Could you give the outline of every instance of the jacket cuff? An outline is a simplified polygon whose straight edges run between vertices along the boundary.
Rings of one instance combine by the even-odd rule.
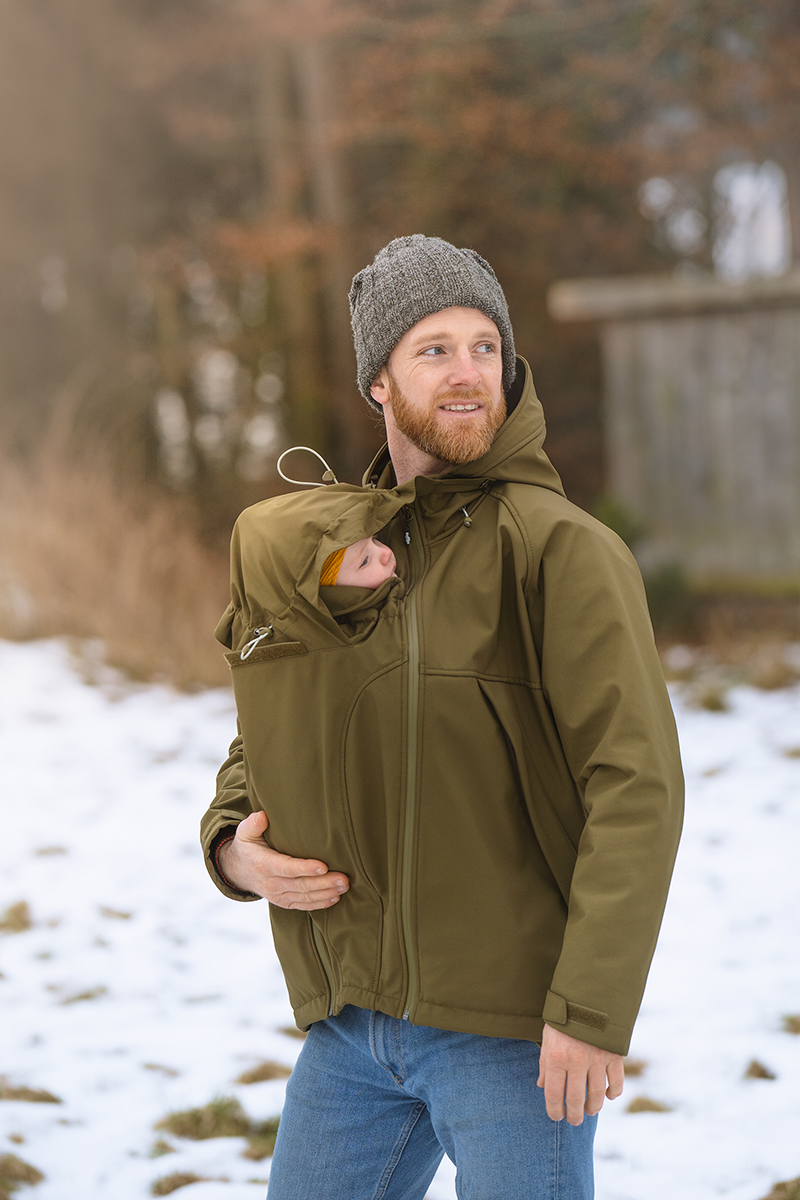
[[[606,1013],[586,1006],[573,1003],[555,993],[548,991],[542,1014],[543,1019],[547,1024],[572,1037],[610,1052],[625,1055],[629,1051],[630,1031],[612,1023]]]

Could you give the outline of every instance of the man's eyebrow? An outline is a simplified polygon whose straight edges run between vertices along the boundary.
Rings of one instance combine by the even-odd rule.
[[[411,345],[419,345],[432,342],[448,340],[454,336],[451,330],[442,330],[426,335],[416,335],[412,340]],[[474,340],[479,341],[486,341],[488,340],[497,341],[501,340],[499,332],[495,330],[489,330],[487,326],[487,329],[478,333]]]

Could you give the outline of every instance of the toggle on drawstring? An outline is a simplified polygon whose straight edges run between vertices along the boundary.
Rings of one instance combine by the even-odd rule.
[[[261,641],[271,638],[274,634],[272,623],[266,627],[254,629],[254,638],[243,647],[240,653],[240,660],[245,661],[256,648]]]
[[[461,511],[464,515],[464,520],[463,524],[467,527],[470,527],[472,524],[472,518],[470,517],[466,507],[462,505]]]
[[[295,446],[284,451],[277,460],[276,469],[283,480],[294,485],[316,487],[325,486],[330,483],[339,483],[332,469],[323,457],[315,449],[305,446]],[[311,481],[301,481],[293,479],[284,474],[281,468],[282,461],[287,455],[297,451],[306,451],[314,455],[325,467],[325,471],[322,477],[322,484]]]

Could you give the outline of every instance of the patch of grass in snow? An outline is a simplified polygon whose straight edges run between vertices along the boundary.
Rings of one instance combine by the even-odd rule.
[[[800,1035],[800,1014],[786,1014],[782,1020],[782,1025],[783,1031],[795,1035]]]
[[[779,654],[756,661],[753,666],[749,681],[755,687],[765,690],[776,690],[792,686],[798,682],[798,672],[795,666],[787,662]]]
[[[792,759],[800,759],[800,746],[792,746],[784,749],[782,752],[785,757]]]
[[[278,1116],[262,1122],[252,1121],[234,1097],[220,1097],[203,1107],[170,1113],[155,1125],[155,1129],[189,1140],[204,1140],[220,1137],[243,1137],[248,1139],[248,1146],[243,1153],[244,1157],[258,1161],[272,1154],[279,1120]]]
[[[724,686],[717,684],[696,685],[689,693],[689,703],[692,707],[711,712],[722,713],[730,711],[730,706],[727,696],[727,691]]]
[[[229,1182],[228,1177],[216,1177],[200,1176],[190,1172],[178,1172],[154,1181],[151,1187],[151,1195],[158,1197],[167,1195],[183,1187],[193,1183],[208,1181]]]
[[[100,914],[106,918],[120,920],[128,920],[134,915],[130,912],[119,910],[103,906],[99,910]]]
[[[769,1195],[763,1198],[763,1200],[800,1200],[800,1176],[792,1180],[779,1182],[775,1185]]]
[[[646,1060],[626,1057],[623,1061],[624,1071],[626,1077],[638,1077],[643,1075],[649,1064]]]
[[[36,856],[44,857],[66,855],[68,852],[66,847],[59,845],[54,845],[50,846],[44,846],[36,849],[34,852]]]
[[[272,1156],[274,1148],[280,1118],[276,1117],[259,1124],[258,1131],[248,1138],[248,1146],[243,1152],[243,1157],[250,1160],[259,1161]]]
[[[13,933],[19,933],[29,930],[33,925],[29,906],[26,901],[20,901],[8,907],[0,917],[0,932]]]
[[[149,1158],[155,1158],[176,1152],[174,1147],[163,1138],[158,1138],[153,1144],[149,1153]]]
[[[754,1058],[749,1064],[744,1073],[744,1079],[751,1079],[775,1080],[778,1076],[763,1064]]]
[[[17,1086],[10,1084],[4,1076],[0,1076],[0,1100],[21,1101],[37,1103],[63,1104],[61,1099],[45,1089],[37,1089],[24,1086]]]
[[[0,1155],[0,1200],[7,1198],[22,1185],[34,1185],[43,1181],[44,1176],[41,1171],[12,1154]]]
[[[193,1140],[203,1140],[219,1137],[247,1136],[253,1131],[252,1122],[234,1097],[219,1097],[203,1107],[170,1113],[155,1125],[156,1129],[171,1133],[175,1136]]]
[[[176,1078],[181,1074],[177,1069],[161,1064],[148,1062],[143,1064],[144,1069],[151,1071],[158,1072],[170,1078]]]
[[[306,1038],[306,1033],[302,1031],[295,1026],[287,1026],[285,1027],[280,1027],[277,1031],[287,1036],[302,1040]]]
[[[235,1082],[239,1084],[249,1085],[265,1081],[289,1078],[291,1069],[282,1064],[270,1061],[263,1061],[254,1067],[242,1073]]]
[[[99,986],[97,987],[88,989],[67,997],[60,1002],[62,1006],[66,1006],[76,1003],[95,1000],[107,994],[108,990],[105,986]]]
[[[646,1096],[638,1096],[631,1100],[626,1109],[627,1113],[640,1113],[644,1112],[659,1113],[664,1113],[673,1111],[670,1106]]]

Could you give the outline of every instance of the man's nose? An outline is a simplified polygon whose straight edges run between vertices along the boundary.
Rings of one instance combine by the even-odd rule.
[[[468,347],[463,347],[455,353],[448,376],[448,382],[451,386],[474,387],[480,383],[481,378]]]

